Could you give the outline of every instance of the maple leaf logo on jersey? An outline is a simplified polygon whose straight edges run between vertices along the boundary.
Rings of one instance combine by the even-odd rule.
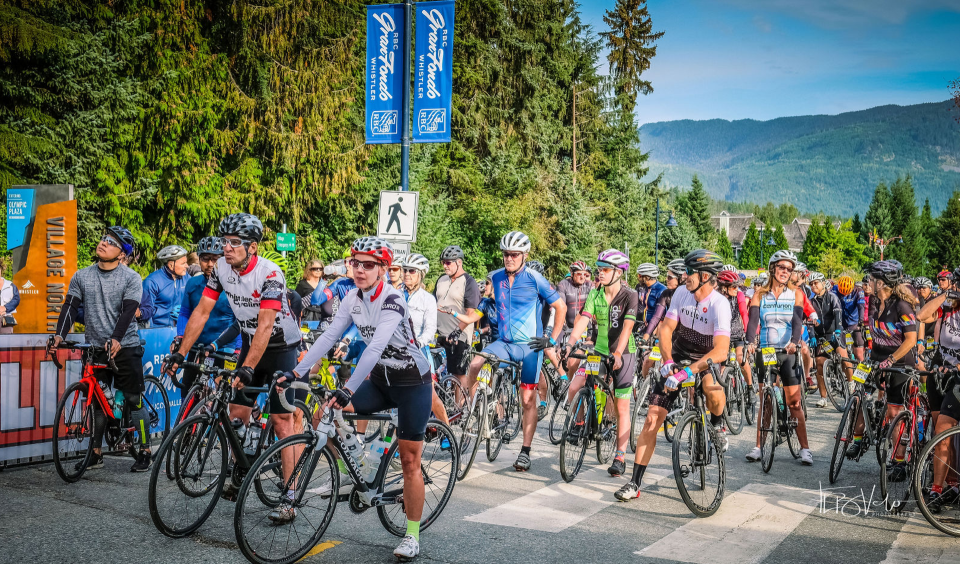
[[[252,297],[255,298],[260,298],[261,296],[261,295],[258,290],[254,290],[252,294]]]
[[[265,277],[268,279],[273,278],[277,276],[277,271],[273,271],[268,275]]]

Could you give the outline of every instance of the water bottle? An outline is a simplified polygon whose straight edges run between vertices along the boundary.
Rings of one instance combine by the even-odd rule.
[[[597,415],[598,423],[602,422],[605,404],[605,395],[602,389],[598,386],[594,388],[595,400],[597,408]]]
[[[378,438],[370,444],[364,457],[363,463],[361,465],[361,475],[365,483],[371,483],[376,477],[381,461],[383,455],[390,447],[393,438],[389,436],[382,440]]]
[[[354,432],[352,433],[348,433],[341,430],[341,435],[345,444],[347,454],[351,456],[359,466],[362,464],[363,448],[363,439]]]
[[[445,349],[441,347],[439,350],[440,354],[440,362],[437,368],[437,373],[441,375],[445,374],[447,371],[446,360],[446,354]]]
[[[122,409],[125,399],[124,393],[120,390],[117,390],[114,394],[114,402],[115,406],[113,410],[115,417],[119,420],[122,416]]]
[[[247,435],[247,440],[244,447],[244,450],[248,456],[252,456],[256,454],[256,449],[262,432],[262,428],[259,421],[254,421],[250,426]]]
[[[246,437],[246,433],[247,429],[242,420],[238,418],[234,418],[231,422],[232,425],[241,445],[243,444]]]
[[[106,399],[111,410],[115,416],[118,412],[114,396],[114,393],[110,386],[109,386],[103,382],[98,382],[101,389]]]

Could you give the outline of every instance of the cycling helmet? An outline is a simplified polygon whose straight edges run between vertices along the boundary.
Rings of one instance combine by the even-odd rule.
[[[369,236],[357,239],[353,244],[351,248],[351,256],[362,255],[367,255],[375,258],[385,264],[388,268],[392,265],[394,252],[389,242],[378,237]]]
[[[545,273],[545,267],[540,261],[532,260],[526,262],[527,267],[542,275],[546,274]]]
[[[113,226],[105,228],[105,234],[108,234],[115,238],[121,245],[121,249],[125,254],[130,255],[132,254],[135,248],[135,241],[131,232],[123,226]]]
[[[838,279],[837,283],[837,287],[840,294],[845,296],[850,294],[853,290],[854,286],[854,280],[849,276],[843,276]]]
[[[221,221],[218,230],[218,236],[223,237],[229,235],[235,235],[247,241],[252,241],[261,242],[263,235],[263,224],[256,216],[246,213],[236,213],[228,216]]]
[[[429,261],[424,255],[417,253],[412,253],[405,259],[403,266],[407,268],[413,268],[419,270],[425,276],[429,271]]]
[[[738,275],[741,282],[745,282],[746,280],[746,275],[743,273],[739,273]]]
[[[686,269],[685,264],[683,259],[678,258],[671,261],[667,264],[667,270],[677,275],[681,275],[685,273]]]
[[[717,278],[718,283],[723,286],[738,285],[740,280],[738,275],[734,272],[729,270],[721,270],[718,275]]]
[[[263,249],[258,252],[258,257],[267,260],[275,264],[283,271],[285,271],[287,267],[286,259],[279,253],[275,251],[267,249]]]
[[[882,281],[891,288],[895,287],[902,282],[903,278],[902,266],[898,262],[885,260],[877,262],[872,264],[869,273],[872,277],[876,278]]]
[[[460,260],[464,259],[464,253],[462,249],[458,246],[454,245],[450,245],[441,252],[440,259],[450,261],[456,260]]]
[[[636,270],[636,274],[653,278],[657,278],[659,275],[659,269],[655,264],[651,263],[643,263],[638,266]]]
[[[735,266],[731,264],[725,264],[721,269],[721,271],[731,271],[736,272],[736,270],[737,270]]]
[[[960,267],[956,268],[958,269],[955,269],[950,278],[951,281],[955,280],[960,279]]]
[[[209,236],[201,239],[197,245],[197,251],[198,255],[203,254],[209,254],[221,256],[224,254],[223,247],[223,243],[222,239],[218,237]]]
[[[720,272],[723,266],[723,259],[717,253],[704,249],[697,249],[687,254],[683,260],[686,270],[696,272],[705,271],[711,274],[716,274]]]
[[[163,263],[173,260],[177,260],[187,255],[189,251],[178,245],[170,245],[161,249],[156,258]]]
[[[941,271],[937,274],[937,279],[945,279],[950,280],[952,281],[954,277],[953,273],[945,269]]]
[[[585,271],[589,272],[588,267],[584,261],[574,261],[570,266],[570,272],[575,273],[579,271]]]
[[[766,273],[759,273],[753,280],[753,285],[757,286],[766,284],[768,280],[768,277]]]
[[[616,249],[610,248],[600,253],[596,262],[597,267],[613,267],[618,268],[626,272],[629,268],[629,258],[623,253]]]
[[[919,289],[924,288],[932,288],[933,284],[929,278],[923,276],[919,276],[914,279],[914,286]]]
[[[810,272],[808,280],[811,283],[818,281],[826,283],[825,277],[822,273],[813,271],[815,272]]]
[[[794,253],[788,250],[779,250],[774,253],[770,258],[768,262],[768,266],[773,265],[781,261],[785,260],[790,261],[794,268],[796,268],[798,263],[798,259]]]
[[[808,270],[806,264],[798,261],[796,265],[795,270],[802,274],[808,273]]]
[[[353,256],[352,255],[351,248],[347,247],[342,254],[340,258],[344,260],[349,259]]]
[[[531,243],[528,237],[520,231],[513,231],[504,235],[500,242],[500,250],[503,251],[517,252],[517,251],[525,253],[530,251]]]

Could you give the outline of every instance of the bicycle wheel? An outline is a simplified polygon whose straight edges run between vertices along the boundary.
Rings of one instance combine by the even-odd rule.
[[[730,379],[730,392],[727,397],[727,401],[724,407],[723,418],[728,432],[733,435],[739,435],[743,428],[745,416],[744,412],[745,408],[745,403],[743,395],[744,381],[739,373],[736,369]]]
[[[86,402],[89,390],[87,382],[76,382],[68,387],[60,398],[56,408],[52,433],[52,449],[54,465],[57,473],[65,482],[72,483],[80,479],[88,466],[93,452],[91,444],[95,423],[94,404],[87,406]]]
[[[596,442],[596,455],[599,464],[608,464],[617,448],[618,440],[618,429],[615,417],[611,418],[609,414],[605,412],[599,433],[599,438]]]
[[[564,425],[569,404],[566,400],[566,395],[562,400],[554,404],[552,411],[548,429],[548,437],[551,443],[555,445],[561,444],[563,433]]]
[[[492,398],[492,401],[488,401],[487,414],[487,424],[488,435],[486,447],[487,460],[491,462],[495,461],[504,443],[510,440],[505,435],[507,413],[506,406],[509,405],[509,393],[506,389],[508,384],[501,382]]]
[[[635,401],[631,411],[631,429],[629,443],[632,452],[636,452],[638,436],[642,432],[643,428],[649,408],[648,398],[650,387],[650,378],[644,378],[635,389]]]
[[[910,495],[911,478],[915,464],[915,454],[913,450],[917,448],[918,442],[916,435],[916,428],[909,410],[904,410],[897,414],[888,426],[887,431],[877,448],[881,454],[880,475],[880,493],[888,511],[899,513],[904,510]]]
[[[758,394],[754,393],[753,387],[744,383],[744,417],[747,425],[754,425],[757,419],[758,408],[759,401]]]
[[[150,422],[150,427],[149,432],[152,437],[158,438],[162,442],[166,437],[170,431],[172,422],[171,418],[170,403],[166,390],[162,383],[155,376],[144,376],[145,393],[142,395],[143,401],[147,408]],[[160,396],[160,401],[156,401],[156,396]]]
[[[680,419],[686,410],[687,404],[687,392],[682,389],[677,398],[668,414],[664,420],[663,427],[664,436],[668,442],[672,443],[674,436],[676,427]],[[670,415],[672,411],[677,411],[677,413]]]
[[[460,438],[460,465],[458,471],[457,479],[462,480],[468,473],[475,459],[481,439],[482,430],[487,411],[487,400],[485,392],[478,388],[471,403],[472,407],[460,422],[461,431]]]
[[[951,536],[960,537],[960,505],[956,499],[947,503],[931,505],[929,497],[933,480],[933,472],[935,464],[945,470],[947,476],[956,475],[960,470],[960,463],[957,459],[958,455],[958,442],[960,442],[960,426],[955,426],[933,437],[921,451],[916,468],[912,477],[913,487],[920,511],[931,525],[942,532]]]
[[[560,447],[560,467],[561,475],[566,482],[571,482],[580,471],[590,440],[586,432],[588,417],[592,416],[593,391],[586,386],[579,390],[566,414],[564,425],[563,438]]]
[[[693,411],[685,413],[678,423],[672,450],[673,471],[681,497],[688,508],[698,517],[707,517],[714,514],[722,502],[725,486],[725,467],[721,449],[722,443],[712,425],[707,424],[704,430],[700,412]]]
[[[855,394],[848,401],[835,436],[835,443],[831,460],[829,475],[829,480],[831,484],[836,483],[849,446],[853,443],[854,430],[862,396]]]
[[[507,442],[516,438],[519,434],[522,428],[522,421],[523,409],[516,385],[507,385],[508,398],[507,409],[508,416],[506,420],[506,426],[504,433]]]
[[[229,449],[224,432],[217,419],[205,414],[201,414],[189,418],[176,427],[160,448],[156,459],[162,460],[169,455],[173,457],[172,468],[174,479],[158,479],[163,465],[156,464],[152,466],[148,492],[150,515],[157,529],[165,535],[176,538],[186,536],[196,531],[211,514],[219,499],[227,476]]]
[[[547,387],[546,398],[547,405],[541,410],[539,407],[541,399],[539,394],[541,390],[537,389],[538,422],[543,420],[549,415],[552,398],[552,391],[554,387],[553,382],[560,379],[556,375],[556,371],[551,362],[547,361],[541,372],[540,381]]]
[[[774,387],[766,386],[761,397],[758,424],[760,437],[761,455],[761,469],[768,474],[772,466],[779,431],[777,413],[778,409]]]
[[[461,426],[462,419],[466,417],[469,411],[470,403],[470,398],[468,392],[457,376],[449,375],[441,380],[436,387],[438,395],[444,406],[451,430],[457,435],[459,443],[459,430]]]
[[[823,368],[824,374],[824,382],[826,389],[828,398],[832,404],[839,412],[843,412],[848,396],[848,390],[845,375],[839,366],[834,363],[832,359],[827,359],[824,364]]]
[[[265,451],[248,472],[239,490],[234,513],[234,530],[240,550],[249,561],[259,564],[287,564],[297,561],[318,543],[335,513],[340,476],[328,446],[318,450],[314,448],[316,440],[311,434],[299,434],[277,441]],[[280,495],[270,503],[265,503],[260,489],[267,489],[285,496],[289,490],[294,489],[296,517],[291,521],[281,524],[271,521],[270,515],[280,503]],[[289,478],[284,479],[274,464],[285,448],[301,450]]]
[[[797,422],[793,418],[788,416],[786,423],[787,439],[789,450],[794,459],[799,459],[801,446],[800,445],[797,433]]]
[[[459,463],[458,449],[450,447],[455,439],[452,431],[440,421],[430,420],[422,446],[420,467],[425,490],[423,511],[419,529],[423,531],[436,521],[449,500],[455,486]],[[392,463],[381,463],[374,486],[377,491],[382,493],[381,501],[385,504],[377,507],[378,517],[387,531],[396,536],[401,537],[406,533],[407,519],[404,503],[402,468]],[[393,456],[399,446],[397,440],[387,453],[387,460],[393,460]]]

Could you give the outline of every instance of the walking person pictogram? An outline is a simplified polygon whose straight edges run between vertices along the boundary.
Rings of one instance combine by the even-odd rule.
[[[397,225],[397,232],[398,234],[402,232],[399,215],[407,215],[402,209],[400,203],[404,200],[401,196],[397,202],[388,207],[389,219],[386,231],[389,233],[394,223]]]

